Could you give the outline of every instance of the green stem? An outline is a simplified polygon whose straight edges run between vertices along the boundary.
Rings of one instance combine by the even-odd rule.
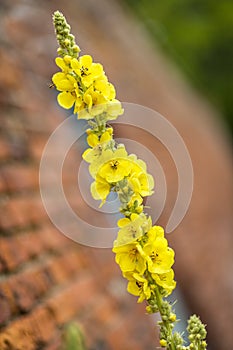
[[[164,320],[163,318],[164,314],[162,304],[163,304],[163,300],[158,288],[156,286],[155,291],[155,293],[157,304],[161,317],[161,321],[166,329],[168,333],[167,341],[168,345],[167,346],[167,350],[176,350],[176,347],[173,341],[172,332],[172,330],[170,322]]]

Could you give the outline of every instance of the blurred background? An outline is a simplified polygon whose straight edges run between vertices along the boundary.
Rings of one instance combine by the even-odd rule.
[[[175,271],[178,291],[169,300],[178,300],[176,307],[179,316],[183,321],[192,313],[198,314],[207,326],[209,350],[232,350],[233,299],[232,174],[232,158],[230,144],[230,134],[232,130],[232,3],[225,1],[177,1],[83,0],[61,1],[1,0],[0,5],[0,202],[0,350],[62,350],[63,333],[69,323],[78,323],[82,330],[89,350],[152,350],[158,346],[158,334],[155,328],[156,319],[145,314],[145,305],[138,305],[135,298],[127,293],[125,284],[110,249],[98,249],[80,245],[65,237],[50,221],[41,201],[39,186],[39,166],[44,147],[51,133],[70,114],[57,106],[55,89],[49,89],[51,77],[57,70],[54,60],[57,47],[51,18],[54,11],[58,9],[66,16],[83,54],[91,54],[96,62],[101,62],[111,82],[116,86],[118,98],[122,101],[136,103],[156,110],[172,123],[183,138],[191,157],[194,171],[194,184],[192,200],[185,218],[176,230],[166,236],[176,253]],[[177,169],[170,154],[161,142],[143,130],[121,124],[119,120],[114,133],[118,137],[136,141],[155,154],[166,176],[167,195],[164,209],[156,224],[166,226],[177,196],[178,184]],[[100,212],[93,211],[83,199],[77,184],[77,175],[81,160],[80,148],[74,144],[64,161],[62,182],[67,200],[75,213],[95,225],[104,224],[105,220]],[[47,187],[51,188],[57,175],[50,167],[47,174]],[[51,164],[59,158],[60,149],[55,147],[51,154]],[[54,209],[59,217],[62,213],[62,209],[56,204]],[[185,322],[179,322],[180,330],[185,330]],[[156,184],[157,174],[153,174]]]
[[[194,87],[199,91],[217,108],[221,111],[221,116],[232,137],[233,129],[233,44],[233,4],[231,0],[215,1],[207,0],[203,1],[199,0],[171,0],[160,1],[140,0],[122,0],[121,2],[143,23],[152,41],[159,45],[162,50],[176,63],[179,68]]]

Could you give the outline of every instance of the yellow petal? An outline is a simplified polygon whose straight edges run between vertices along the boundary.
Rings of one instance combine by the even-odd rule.
[[[85,55],[81,56],[79,60],[80,60],[80,63],[83,67],[88,68],[92,65],[92,57],[89,55]]]
[[[92,157],[89,157],[87,156],[91,154],[89,153],[93,151],[89,148],[87,149],[83,152],[82,157],[85,161],[89,163],[90,162],[92,161]]]
[[[88,142],[89,146],[94,147],[97,145],[99,140],[97,135],[95,134],[90,134],[89,136],[88,134],[87,140],[87,144]]]
[[[91,108],[92,106],[92,96],[89,94],[84,94],[83,100],[86,104],[88,108]]]
[[[131,221],[137,220],[136,219],[140,216],[138,214],[132,213],[130,217]]]
[[[85,109],[83,109],[79,110],[78,108],[78,119],[83,119],[88,120],[93,118],[93,116]]]
[[[107,77],[104,75],[103,66],[101,64],[97,63],[93,63],[91,69],[92,74],[95,79],[99,77],[100,77],[102,81],[103,80],[107,81]]]
[[[80,72],[80,65],[79,61],[75,58],[74,57],[71,61],[71,65],[72,69],[76,71],[76,70]]]
[[[61,57],[57,57],[55,60],[57,66],[63,70],[63,71],[67,69],[67,66],[63,59]]]
[[[107,107],[108,119],[111,120],[115,119],[120,115],[122,115],[124,111],[122,107],[120,102],[118,100],[114,99],[108,103]]]
[[[52,77],[52,81],[56,86],[61,80],[66,79],[66,75],[62,72],[57,72],[59,73],[55,73]]]
[[[109,133],[110,132],[106,131],[101,135],[100,142],[103,143],[101,142],[106,142],[112,139],[112,138]]]
[[[115,89],[113,85],[114,84],[109,83],[109,99],[111,100],[115,99],[116,93]]]
[[[70,91],[74,90],[74,84],[67,79],[62,79],[64,80],[60,80],[57,84],[57,89],[59,90],[66,91]]]
[[[71,93],[67,92],[62,92],[58,94],[57,98],[59,105],[66,109],[68,109],[72,107],[75,101],[75,98]]]
[[[63,59],[66,64],[69,65],[71,61],[72,57],[71,59],[71,56],[67,55],[65,55]]]
[[[121,218],[123,219],[119,219],[117,223],[118,227],[122,228],[123,227],[131,222],[130,219],[126,218]]]

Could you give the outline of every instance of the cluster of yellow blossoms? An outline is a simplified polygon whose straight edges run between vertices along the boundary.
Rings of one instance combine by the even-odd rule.
[[[121,203],[120,211],[126,216],[118,221],[119,231],[113,250],[116,254],[116,261],[119,265],[122,271],[124,277],[128,279],[128,291],[132,294],[139,296],[138,301],[141,302],[145,299],[149,301],[154,296],[155,288],[160,287],[163,295],[168,295],[175,287],[174,274],[172,267],[174,260],[174,253],[172,249],[168,247],[168,243],[164,236],[164,230],[158,226],[152,226],[152,220],[143,211],[143,197],[147,196],[152,194],[154,185],[153,177],[147,173],[147,168],[145,163],[133,154],[128,154],[123,144],[116,145],[112,137],[113,133],[112,128],[108,127],[103,133],[98,136],[98,129],[88,129],[87,134],[88,134],[87,141],[90,147],[84,152],[83,157],[90,164],[89,169],[90,173],[95,180],[91,186],[91,193],[94,198],[102,201],[101,206],[111,191],[117,192]]]
[[[105,202],[107,197],[111,191],[117,192],[121,205],[120,210],[124,217],[118,221],[119,231],[113,250],[116,254],[116,261],[122,270],[124,277],[128,279],[128,291],[133,294],[139,296],[138,301],[149,300],[154,297],[155,288],[160,288],[163,295],[168,295],[175,288],[174,275],[172,268],[174,261],[174,251],[169,247],[162,228],[158,226],[152,226],[152,219],[144,213],[143,198],[153,193],[154,181],[152,176],[147,173],[147,165],[133,154],[128,154],[123,144],[117,144],[113,138],[113,128],[107,125],[108,121],[116,118],[123,113],[121,103],[117,100],[114,86],[108,80],[101,64],[93,62],[92,57],[88,55],[79,56],[80,48],[75,44],[73,36],[69,32],[70,27],[59,14],[55,15],[55,26],[60,47],[59,52],[62,57],[57,57],[55,61],[61,71],[54,74],[52,78],[53,83],[59,92],[57,99],[59,104],[66,109],[73,108],[79,119],[86,119],[90,127],[87,131],[87,141],[90,147],[84,152],[83,157],[89,164],[89,171],[94,180],[91,186],[91,193],[94,198],[101,201],[102,206]]]
[[[160,312],[161,317],[160,326],[160,345],[170,350],[206,350],[205,334],[205,327],[197,317],[191,317],[188,330],[191,342],[189,347],[184,347],[182,335],[177,332],[172,332],[176,318],[169,303],[163,297],[169,295],[176,286],[172,266],[174,262],[174,251],[169,247],[162,227],[152,225],[151,217],[144,212],[143,199],[153,193],[154,181],[152,176],[148,174],[146,164],[133,154],[128,154],[123,144],[117,144],[113,137],[113,129],[108,125],[108,121],[115,119],[124,112],[121,104],[116,98],[116,93],[113,85],[109,83],[101,64],[93,62],[92,57],[88,55],[79,57],[80,48],[75,44],[74,36],[70,32],[70,28],[61,12],[55,11],[53,19],[59,47],[56,62],[61,71],[53,75],[52,80],[59,93],[57,98],[60,105],[67,109],[73,108],[79,119],[86,119],[89,126],[87,130],[87,140],[89,147],[83,154],[83,159],[90,164],[89,171],[94,180],[91,186],[91,193],[94,198],[101,201],[100,206],[104,204],[111,190],[116,192],[121,204],[119,209],[124,217],[118,221],[119,230],[117,238],[114,242],[113,252],[117,254],[115,258],[124,276],[128,281],[127,291],[138,297],[138,302],[147,301],[146,309],[148,313]],[[201,336],[195,333],[197,329],[202,331]]]
[[[110,83],[109,83],[101,64],[97,63],[93,63],[92,57],[88,55],[84,55],[78,58],[67,55],[63,57],[57,57],[55,61],[57,65],[62,71],[53,75],[52,80],[58,91],[60,91],[57,98],[60,105],[64,108],[69,109],[74,106],[74,113],[78,113],[79,119],[90,119],[100,114],[105,115],[108,120],[114,119],[123,112],[120,102],[115,99],[116,94],[114,86]]]

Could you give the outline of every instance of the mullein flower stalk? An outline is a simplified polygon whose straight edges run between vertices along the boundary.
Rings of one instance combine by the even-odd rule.
[[[116,254],[115,259],[121,270],[124,278],[128,280],[127,291],[138,297],[138,303],[146,301],[146,313],[160,313],[161,318],[159,322],[160,336],[160,346],[169,350],[206,350],[205,338],[206,334],[205,327],[197,316],[192,316],[188,323],[190,345],[184,346],[184,341],[182,335],[173,331],[176,321],[176,315],[166,297],[171,294],[176,286],[172,267],[174,263],[174,251],[169,246],[162,227],[152,224],[152,218],[144,211],[143,198],[153,194],[154,181],[152,176],[148,174],[146,164],[134,154],[129,154],[123,144],[117,144],[113,137],[113,128],[109,125],[109,121],[116,119],[124,112],[120,102],[116,98],[116,92],[114,86],[109,82],[102,65],[94,62],[90,55],[79,56],[80,50],[73,36],[70,32],[70,27],[62,13],[55,11],[53,20],[58,43],[58,56],[55,61],[60,70],[52,76],[53,83],[59,92],[57,99],[60,106],[69,109],[73,107],[75,113],[79,119],[85,119],[89,126],[86,132],[89,147],[82,155],[84,160],[89,163],[89,171],[94,180],[91,186],[91,192],[94,199],[102,201],[100,206],[104,204],[108,195],[111,191],[116,192],[121,204],[119,211],[124,215],[118,222],[119,231],[112,250]]]

